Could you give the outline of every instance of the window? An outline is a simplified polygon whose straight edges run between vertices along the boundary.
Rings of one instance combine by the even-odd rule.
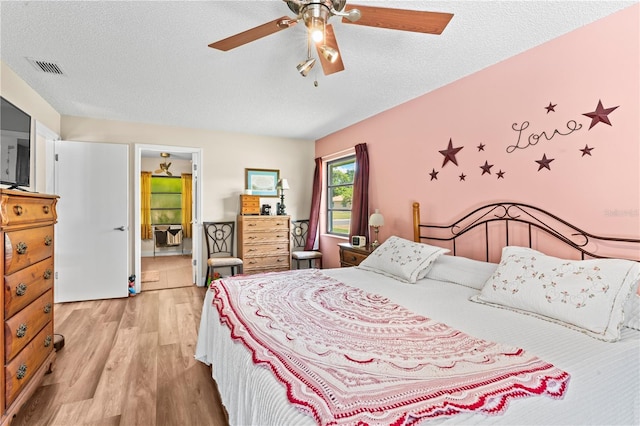
[[[350,231],[351,212],[353,193],[353,186],[356,163],[355,155],[329,162],[327,165],[327,201],[327,232],[331,234],[348,236]]]
[[[182,184],[180,177],[173,177],[153,176],[151,179],[151,225],[159,225],[182,224],[181,214]]]

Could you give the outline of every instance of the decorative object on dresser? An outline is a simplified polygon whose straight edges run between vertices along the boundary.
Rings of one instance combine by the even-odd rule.
[[[355,247],[348,243],[339,243],[340,255],[340,259],[341,267],[357,266],[365,259],[366,259],[373,250],[370,246],[360,247]]]
[[[292,258],[296,264],[296,269],[299,269],[299,265],[300,261],[308,261],[310,269],[313,263],[314,267],[316,259],[319,264],[319,268],[322,269],[322,252],[315,250],[305,250],[306,243],[309,227],[309,220],[297,220],[292,222]]]
[[[290,216],[238,216],[238,255],[244,262],[244,273],[249,274],[265,272],[289,270],[291,265]]]
[[[53,297],[54,262],[54,227],[57,217],[56,208],[57,196],[1,189],[0,194],[0,237],[3,242],[0,268],[4,275],[3,308],[0,312],[4,326],[0,348],[0,357],[5,365],[0,370],[0,407],[2,411],[2,425],[8,424],[23,405],[37,389],[45,373],[51,372],[55,357],[54,344]]]
[[[384,226],[384,219],[383,214],[379,213],[379,209],[375,209],[375,212],[370,216],[369,221],[369,226],[374,228],[375,235],[375,239],[371,245],[374,250],[379,244],[378,237],[379,227]]]
[[[280,198],[281,200],[277,207],[277,215],[286,215],[286,208],[284,202],[284,191],[290,189],[287,179],[283,178],[278,181],[277,188],[279,190],[280,194]]]
[[[231,275],[235,275],[236,272],[243,273],[243,260],[234,256],[234,238],[235,224],[232,220],[226,222],[204,222],[203,225],[207,250],[207,276],[205,280],[206,286],[214,278],[214,274],[216,269],[227,267],[231,269]]]
[[[240,194],[240,215],[260,215],[260,196],[255,195]]]

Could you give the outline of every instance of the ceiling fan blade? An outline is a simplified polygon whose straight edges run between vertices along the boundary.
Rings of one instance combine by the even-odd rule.
[[[212,48],[224,51],[230,50],[245,44],[251,42],[295,25],[297,21],[287,16],[283,16],[274,20],[256,27],[207,45]]]
[[[344,70],[344,66],[335,35],[331,24],[327,24],[325,27],[325,42],[316,43],[316,49],[325,75],[330,75]],[[336,61],[332,63],[327,59],[324,56],[321,51],[323,44],[335,50],[338,54]]]
[[[385,8],[350,4],[345,7],[345,12],[351,9],[358,9],[361,13],[361,18],[353,23],[345,18],[341,19],[343,23],[399,30],[440,35],[454,15],[450,13],[433,12],[399,9]]]

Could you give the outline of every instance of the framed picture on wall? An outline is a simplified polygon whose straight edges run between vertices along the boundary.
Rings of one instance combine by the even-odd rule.
[[[267,169],[259,169],[245,168],[245,188],[251,190],[253,195],[257,195],[263,197],[277,197],[278,193],[276,188],[279,178],[279,170]]]

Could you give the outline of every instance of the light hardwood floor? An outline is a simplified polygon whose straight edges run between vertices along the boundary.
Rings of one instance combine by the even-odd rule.
[[[192,255],[177,255],[173,256],[141,257],[141,265],[142,279],[144,276],[145,271],[155,271],[159,274],[157,281],[141,282],[141,291],[156,290],[160,289],[181,287],[193,285],[192,266],[191,262],[192,260]]]
[[[13,421],[12,426],[25,425],[181,425],[226,425],[227,421],[209,367],[195,360],[194,354],[205,289],[192,286],[182,288],[147,291],[130,298],[55,304],[55,332],[65,336],[65,347],[58,351],[53,373],[46,375],[41,386]]]

